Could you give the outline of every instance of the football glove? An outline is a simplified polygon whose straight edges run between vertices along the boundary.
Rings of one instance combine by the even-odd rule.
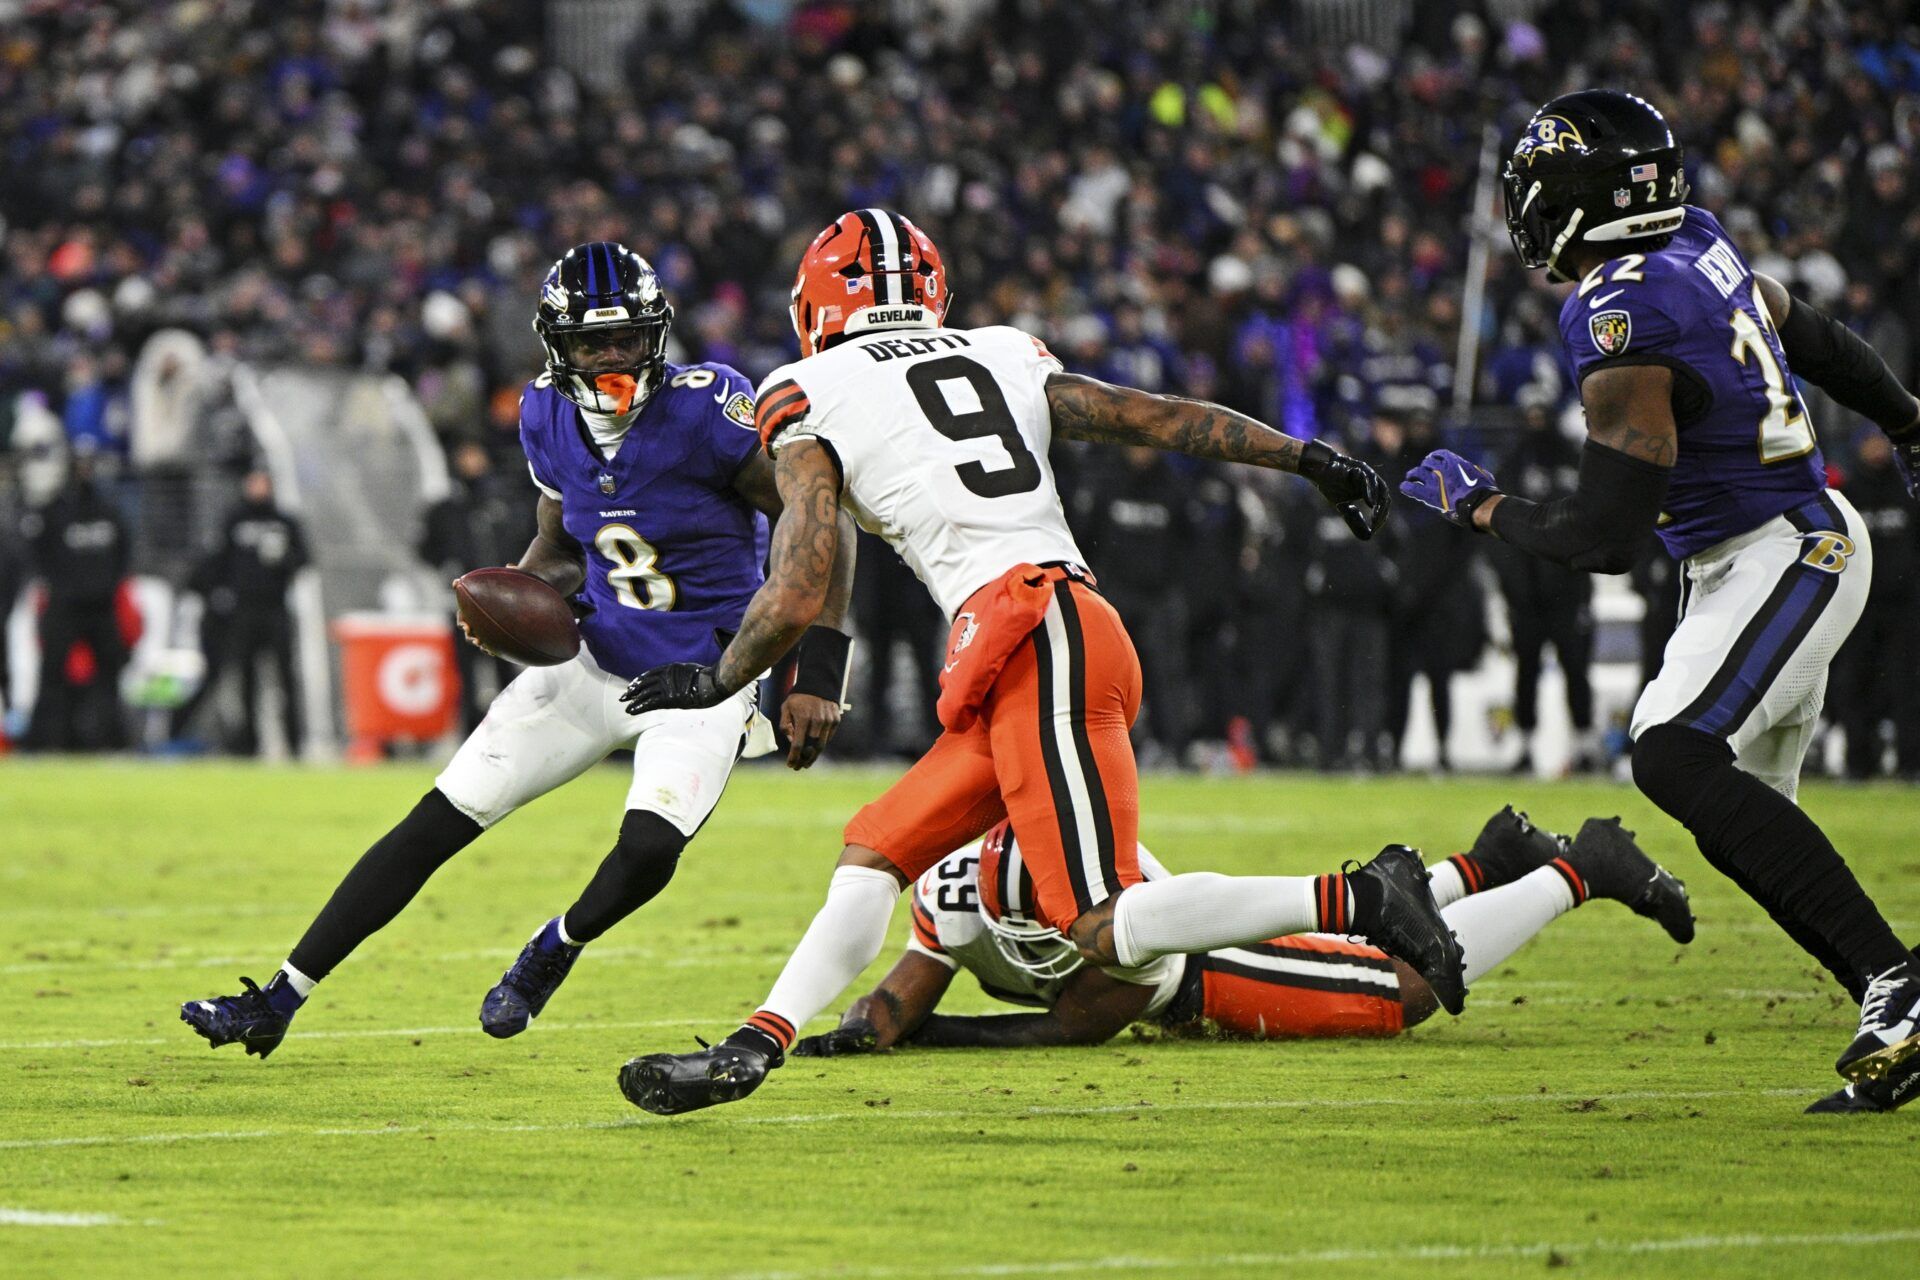
[[[1313,484],[1343,518],[1355,536],[1362,540],[1369,540],[1385,518],[1391,502],[1391,495],[1386,481],[1376,470],[1364,462],[1336,451],[1319,441],[1311,441],[1302,450],[1298,473]]]
[[[1480,504],[1501,493],[1490,471],[1452,451],[1442,449],[1434,451],[1408,472],[1400,487],[1402,493],[1434,510],[1451,523],[1469,530],[1473,529],[1473,512]]]
[[[1920,500],[1920,423],[1896,435],[1889,435],[1895,462],[1910,500]]]
[[[877,1031],[871,1023],[863,1019],[855,1019],[825,1033],[802,1038],[795,1043],[790,1052],[795,1057],[830,1057],[869,1054],[877,1051]]]
[[[648,670],[631,681],[620,697],[628,713],[635,716],[662,709],[698,709],[717,705],[730,695],[719,685],[714,667],[705,664],[679,662],[665,664]]]

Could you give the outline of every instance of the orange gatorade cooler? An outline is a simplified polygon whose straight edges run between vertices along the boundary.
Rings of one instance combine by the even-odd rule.
[[[335,621],[332,631],[342,650],[342,668],[349,761],[379,761],[384,746],[397,741],[430,741],[447,733],[454,726],[460,689],[450,623],[434,616],[347,613]]]

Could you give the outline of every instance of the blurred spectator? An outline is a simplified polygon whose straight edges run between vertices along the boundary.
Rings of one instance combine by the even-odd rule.
[[[1401,506],[1394,556],[1396,572],[1391,649],[1392,690],[1387,725],[1396,742],[1404,741],[1412,708],[1411,687],[1415,675],[1425,675],[1438,745],[1437,768],[1450,770],[1449,740],[1453,723],[1451,685],[1453,675],[1476,665],[1485,643],[1484,603],[1475,571],[1479,538],[1410,502]],[[1441,443],[1429,416],[1416,412],[1403,423],[1388,416],[1376,420],[1374,440],[1390,475],[1401,475]]]
[[[12,706],[12,674],[8,638],[9,624],[29,568],[28,550],[4,520],[0,520],[0,743],[7,739],[6,721]]]
[[[471,440],[459,444],[453,452],[453,492],[428,510],[419,550],[421,558],[450,581],[474,568],[516,564],[536,534],[536,493],[523,479],[524,467],[515,467],[511,483],[495,472],[491,456],[482,444]],[[493,697],[518,673],[514,663],[486,654],[456,633],[453,644],[460,676],[463,729],[469,733],[483,717]]]
[[[1082,546],[1102,592],[1120,613],[1136,641],[1143,669],[1144,695],[1135,733],[1144,763],[1176,763],[1182,760],[1191,734],[1192,703],[1189,686],[1187,594],[1184,585],[1188,571],[1188,488],[1181,466],[1169,455],[1148,447],[1132,446],[1118,450],[1102,450],[1089,458],[1085,479]]]
[[[1863,615],[1834,661],[1831,680],[1831,717],[1844,729],[1846,773],[1853,778],[1869,778],[1882,772],[1883,728],[1889,730],[1897,773],[1904,777],[1920,776],[1920,698],[1916,698],[1912,677],[1920,651],[1920,534],[1915,525],[1913,504],[1894,465],[1891,447],[1882,433],[1870,429],[1859,432],[1857,462],[1840,487],[1861,514],[1872,536],[1873,584]]]
[[[29,515],[27,525],[33,569],[46,596],[39,622],[41,672],[31,722],[21,745],[28,750],[53,751],[119,749],[127,742],[118,680],[138,626],[121,597],[129,560],[128,534],[122,517],[96,486],[94,457],[84,452],[73,457],[66,487],[49,505]]]
[[[180,738],[225,671],[237,668],[241,681],[243,716],[233,746],[240,755],[260,753],[259,729],[265,714],[259,668],[264,659],[272,665],[287,748],[297,754],[303,742],[301,706],[294,668],[295,631],[286,596],[297,573],[309,562],[306,541],[300,525],[275,504],[271,476],[258,468],[244,476],[241,502],[228,520],[215,550],[195,573],[193,586],[205,599],[202,634],[207,662],[206,676],[194,697],[174,711],[172,736]]]
[[[1655,539],[1649,541],[1631,572],[1630,585],[1642,600],[1643,610],[1639,628],[1639,684],[1643,687],[1656,676],[1663,660],[1665,646],[1677,625],[1682,569]]]
[[[1390,520],[1367,542],[1355,538],[1340,515],[1316,500],[1307,541],[1305,588],[1313,607],[1308,628],[1315,705],[1313,722],[1318,764],[1326,768],[1376,770],[1391,768],[1395,761],[1387,716],[1392,692],[1392,626],[1399,576],[1394,556],[1402,527]],[[1376,449],[1363,448],[1359,454],[1378,468],[1386,469],[1392,463]]]
[[[1250,533],[1241,489],[1227,464],[1198,463],[1187,486],[1185,566],[1178,579],[1184,598],[1185,648],[1190,691],[1189,736],[1213,742],[1226,739],[1232,718],[1246,715],[1241,675],[1235,665],[1243,591],[1243,555]]]
[[[940,611],[898,554],[880,537],[860,530],[853,604],[855,625],[863,647],[865,684],[857,697],[850,689],[850,699],[858,709],[856,736],[864,730],[870,754],[917,758],[923,744],[938,732],[935,711],[946,630]],[[907,691],[918,720],[904,736],[894,712],[896,664],[902,649],[912,675]]]
[[[1523,745],[1514,771],[1527,773],[1533,769],[1532,736],[1538,726],[1538,693],[1545,647],[1551,643],[1563,678],[1567,705],[1575,734],[1574,769],[1596,769],[1601,762],[1599,741],[1595,734],[1590,669],[1593,653],[1592,577],[1587,573],[1568,570],[1493,542],[1489,549],[1508,609],[1516,667],[1514,715]],[[1537,503],[1568,495],[1577,487],[1581,447],[1555,428],[1543,408],[1527,409],[1522,430],[1496,471],[1504,490]]]
[[[1238,693],[1236,714],[1246,717],[1249,743],[1259,759],[1282,763],[1310,763],[1305,750],[1314,733],[1319,704],[1314,692],[1313,652],[1309,639],[1314,623],[1307,587],[1308,555],[1323,502],[1307,487],[1270,473],[1256,478],[1261,487],[1248,490],[1254,519],[1241,555],[1236,595],[1236,633],[1230,665]]]

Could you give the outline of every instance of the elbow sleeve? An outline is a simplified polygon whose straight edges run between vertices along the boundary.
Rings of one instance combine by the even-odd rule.
[[[1912,397],[1873,348],[1843,324],[1797,296],[1792,299],[1786,319],[1776,330],[1792,371],[1822,388],[1839,404],[1865,417],[1887,432],[1901,432],[1915,423],[1916,405]]]
[[[1492,513],[1492,531],[1501,539],[1521,549],[1576,570],[1612,574],[1628,573],[1657,520],[1667,489],[1670,470],[1590,441],[1583,451],[1578,488],[1569,497],[1539,504],[1506,496]]]

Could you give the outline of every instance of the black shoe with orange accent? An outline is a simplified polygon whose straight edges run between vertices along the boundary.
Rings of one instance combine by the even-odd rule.
[[[1351,932],[1365,936],[1370,943],[1413,967],[1429,984],[1442,1006],[1452,1015],[1462,1012],[1466,993],[1461,945],[1442,917],[1429,886],[1428,873],[1418,852],[1404,845],[1388,845],[1369,863],[1348,862],[1343,869],[1348,881],[1371,881],[1374,893],[1354,892],[1355,909]]]
[[[1509,804],[1489,819],[1468,851],[1448,859],[1457,869],[1469,893],[1477,893],[1513,882],[1564,854],[1567,843],[1566,838],[1536,827],[1524,812],[1515,811]]]
[[[1588,818],[1569,845],[1562,861],[1570,868],[1577,902],[1588,896],[1607,898],[1623,903],[1636,914],[1657,921],[1677,943],[1688,944],[1694,937],[1695,925],[1685,884],[1652,860],[1636,845],[1633,832],[1625,829],[1618,817],[1608,819]]]
[[[621,1068],[618,1079],[621,1092],[631,1103],[655,1115],[676,1115],[742,1099],[757,1089],[771,1069],[780,1065],[783,1058],[771,1057],[737,1044],[708,1045],[702,1040],[700,1051],[682,1054],[652,1054],[631,1060]]]

